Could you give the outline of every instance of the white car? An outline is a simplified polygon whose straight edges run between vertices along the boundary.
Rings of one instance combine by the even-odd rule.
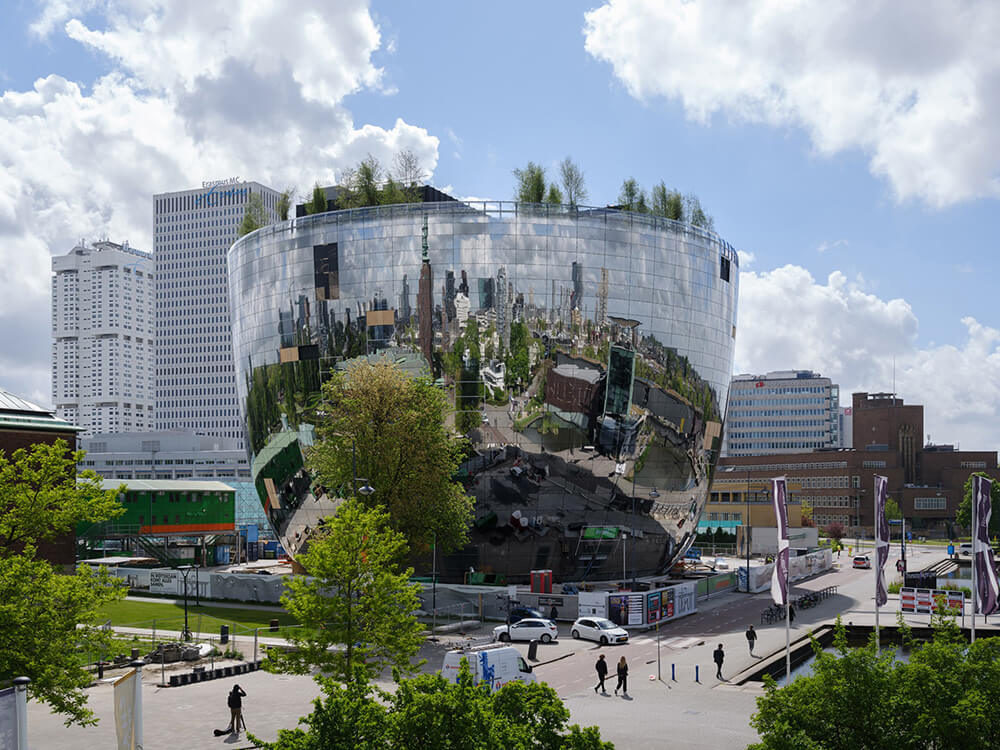
[[[598,642],[602,645],[626,643],[629,637],[626,630],[607,619],[595,617],[583,617],[576,620],[572,627],[571,634],[576,640],[581,638]]]
[[[550,620],[534,618],[527,618],[510,625],[502,625],[494,628],[493,635],[494,640],[503,642],[510,641],[528,641],[537,639],[545,644],[557,639],[558,631],[555,623]]]

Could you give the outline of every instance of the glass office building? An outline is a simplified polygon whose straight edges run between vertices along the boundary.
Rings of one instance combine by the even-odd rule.
[[[411,371],[439,379],[455,405],[455,428],[468,436],[474,449],[460,475],[476,501],[471,545],[445,559],[443,576],[459,581],[469,568],[525,581],[531,569],[552,569],[558,580],[605,579],[664,573],[692,543],[719,449],[736,332],[738,257],[732,246],[710,231],[661,218],[609,209],[543,205],[447,202],[374,207],[307,216],[268,226],[233,243],[228,258],[237,385],[254,481],[271,524],[291,554],[301,549],[323,515],[334,511],[338,500],[313,484],[304,465],[314,433],[309,404],[325,375],[354,357],[389,357]]]

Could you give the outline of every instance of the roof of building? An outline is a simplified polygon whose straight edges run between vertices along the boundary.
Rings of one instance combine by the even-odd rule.
[[[52,410],[44,408],[0,388],[0,429],[42,430],[64,432],[79,432],[81,428],[56,417]]]
[[[102,489],[107,490],[113,490],[124,484],[129,490],[138,491],[204,492],[235,492],[234,488],[225,483],[212,480],[178,479],[163,480],[115,479],[102,479]]]

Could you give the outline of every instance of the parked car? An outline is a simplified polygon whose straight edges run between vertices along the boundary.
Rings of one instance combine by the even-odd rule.
[[[596,617],[581,617],[574,622],[571,631],[572,637],[576,639],[585,639],[594,641],[604,645],[622,643],[627,643],[629,636],[626,630],[607,619]]]
[[[537,639],[544,643],[548,643],[558,638],[558,631],[556,625],[549,619],[525,618],[513,624],[498,626],[494,628],[493,635],[494,640],[503,642],[512,641],[528,641]]]
[[[509,625],[526,618],[546,619],[544,614],[535,608],[525,607],[515,607],[510,610],[507,621]]]
[[[865,555],[860,555],[858,556],[854,556],[853,561],[853,567],[863,569],[870,569],[871,565],[870,558]]]
[[[961,556],[967,556],[971,557],[973,553],[973,545],[970,541],[969,543],[962,543],[959,545],[958,554]]]

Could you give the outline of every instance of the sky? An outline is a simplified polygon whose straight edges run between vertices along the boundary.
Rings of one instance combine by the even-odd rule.
[[[152,194],[198,186],[205,180],[236,176],[306,193],[316,181],[327,185],[370,153],[387,165],[401,148],[414,152],[434,185],[459,198],[513,199],[513,170],[534,160],[555,178],[559,162],[569,156],[584,172],[590,205],[615,203],[623,180],[632,176],[648,191],[656,182],[698,196],[720,235],[741,251],[740,288],[735,374],[809,368],[839,383],[844,406],[853,391],[895,392],[908,403],[923,403],[928,439],[970,450],[1000,450],[1000,326],[993,294],[1000,212],[1000,4],[988,2],[851,2],[624,0],[586,4],[564,1],[503,3],[232,0],[224,4],[185,0],[4,0],[0,31],[0,387],[50,406],[50,257],[65,254],[78,242],[105,238],[152,250]]]

